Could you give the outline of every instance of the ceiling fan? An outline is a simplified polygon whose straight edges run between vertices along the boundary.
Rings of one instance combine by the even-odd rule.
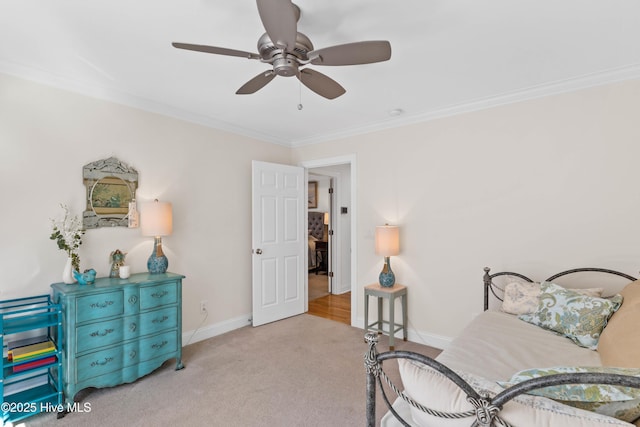
[[[314,92],[328,99],[335,99],[347,91],[336,81],[321,73],[309,68],[301,68],[309,64],[325,66],[356,65],[374,63],[389,60],[391,56],[391,47],[389,41],[365,41],[333,46],[315,50],[309,38],[305,35],[297,31],[297,22],[300,16],[300,8],[288,0],[257,0],[258,11],[266,33],[259,38],[257,45],[258,53],[254,53],[212,46],[172,42],[172,45],[177,48],[215,54],[242,57],[259,60],[272,66],[272,69],[261,73],[250,80],[237,90],[235,94],[252,94],[262,88],[278,75],[288,77],[295,76],[307,87]]]

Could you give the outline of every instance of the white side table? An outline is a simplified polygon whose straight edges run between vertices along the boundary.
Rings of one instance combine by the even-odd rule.
[[[407,287],[400,284],[396,284],[391,287],[383,287],[377,283],[365,286],[365,304],[364,308],[365,332],[374,331],[381,333],[388,334],[389,338],[389,347],[392,352],[394,349],[394,336],[396,332],[402,330],[404,342],[407,340]],[[369,324],[368,314],[369,312],[369,296],[377,297],[378,308],[377,320]],[[402,317],[402,324],[395,323],[395,298],[401,297]],[[383,320],[383,298],[389,299],[389,321]]]

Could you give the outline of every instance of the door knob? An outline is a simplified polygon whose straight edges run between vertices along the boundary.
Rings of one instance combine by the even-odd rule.
[[[258,248],[258,250],[257,248],[255,252],[257,252],[255,253],[259,255],[262,254],[262,250]]]

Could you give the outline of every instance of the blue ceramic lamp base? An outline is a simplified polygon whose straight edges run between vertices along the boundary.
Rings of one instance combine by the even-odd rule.
[[[162,251],[162,244],[161,237],[156,237],[155,239],[153,251],[147,262],[147,266],[149,273],[156,274],[166,273],[168,266],[168,260]]]
[[[382,287],[392,287],[395,283],[395,276],[390,266],[390,261],[389,257],[385,257],[385,263],[382,271],[379,276],[379,282]]]

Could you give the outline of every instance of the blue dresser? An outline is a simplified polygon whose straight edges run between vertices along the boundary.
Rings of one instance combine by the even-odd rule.
[[[128,279],[110,278],[98,278],[93,285],[69,285],[62,283],[53,284],[53,302],[61,305],[63,322],[62,352],[64,393],[67,402],[71,403],[78,391],[88,387],[109,387],[133,381],[155,370],[169,359],[176,358],[176,369],[183,369],[181,335],[182,325],[181,300],[182,275],[170,273],[160,274],[139,273],[131,275]]]

